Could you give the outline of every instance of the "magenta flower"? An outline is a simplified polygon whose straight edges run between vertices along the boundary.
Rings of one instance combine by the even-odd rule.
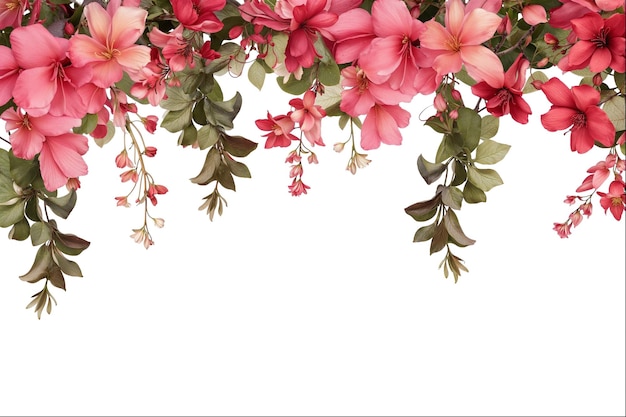
[[[445,27],[433,20],[426,22],[426,30],[420,37],[421,47],[432,50],[434,57],[433,67],[440,76],[460,71],[464,64],[469,75],[477,81],[484,81],[493,86],[501,86],[503,81],[504,73],[501,61],[493,52],[480,44],[490,40],[503,19],[496,14],[483,9],[475,8],[467,12],[462,0],[448,0],[446,4]]]
[[[626,208],[626,199],[625,186],[622,181],[614,180],[609,186],[609,193],[598,192],[599,197],[601,195],[600,204],[604,209],[605,213],[610,210],[615,219],[619,221],[621,218],[623,213]]]
[[[524,124],[528,123],[528,117],[531,113],[531,109],[527,102],[522,98],[522,90],[526,80],[525,73],[529,66],[529,62],[521,53],[507,71],[506,71],[502,85],[496,86],[492,86],[483,81],[471,87],[473,94],[486,100],[486,109],[497,118],[510,113],[512,118],[519,123]]]
[[[111,15],[95,2],[87,5],[84,10],[91,36],[79,34],[73,36],[70,40],[69,56],[75,67],[87,67],[93,71],[92,82],[99,87],[107,88],[121,80],[125,71],[132,77],[150,61],[150,49],[142,45],[135,45],[135,43],[142,34],[144,30],[147,11],[137,7],[120,6],[114,10]]]
[[[614,145],[615,135],[615,128],[606,113],[598,107],[600,99],[600,93],[592,87],[587,85],[576,86],[571,89],[567,88],[564,83],[557,78],[553,78],[541,85],[541,89],[552,104],[551,109],[545,114],[541,116],[542,125],[549,131],[563,130],[571,127],[571,150],[580,153],[584,153],[590,150],[596,141],[608,147]]]

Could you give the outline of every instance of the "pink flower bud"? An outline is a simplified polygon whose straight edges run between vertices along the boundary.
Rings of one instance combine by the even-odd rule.
[[[571,213],[569,217],[574,227],[578,226],[582,221],[583,219],[583,217],[580,211],[576,211],[572,213]]]
[[[551,33],[547,33],[545,34],[544,35],[544,42],[549,45],[558,46],[559,42],[557,38],[552,34]]]
[[[165,227],[164,226],[164,219],[160,218],[153,218],[154,223],[156,227],[161,228]]]
[[[145,129],[150,133],[154,133],[155,132],[157,127],[158,117],[153,115],[151,115],[141,119]]]
[[[531,83],[533,87],[537,90],[541,90],[542,86],[544,82],[540,80],[533,80]]]
[[[435,109],[439,112],[444,112],[447,108],[447,104],[445,100],[445,99],[441,93],[438,93],[435,97],[434,101],[434,105]]]
[[[242,34],[243,30],[243,26],[235,26],[231,28],[228,33],[228,38],[231,39],[235,39],[239,37]]]
[[[510,20],[507,14],[502,19],[496,31],[499,34],[504,34],[509,35],[512,29],[511,21]]]
[[[592,204],[590,203],[584,203],[586,204],[582,204],[579,208],[582,213],[588,217],[592,214]]]
[[[308,163],[311,164],[318,164],[319,162],[315,153],[311,152],[311,153],[307,158]]]
[[[462,97],[460,92],[458,90],[454,89],[451,92],[451,94],[452,98],[456,101],[462,101]]]
[[[115,197],[116,201],[117,199],[117,204],[115,205],[119,206],[130,207],[130,205],[127,200],[127,197],[125,196],[121,196],[119,197]]]
[[[564,203],[571,205],[573,205],[574,204],[578,197],[574,196],[567,196],[565,200],[564,199]]]
[[[120,154],[116,156],[115,160],[117,168],[123,168],[127,167],[131,168],[133,167],[133,163],[131,159],[130,159],[126,150],[125,148]]]
[[[339,142],[341,143],[336,143],[333,145],[333,149],[334,151],[339,153],[340,152],[344,149],[345,143],[343,143]]]
[[[458,115],[458,110],[454,109],[455,110],[450,111],[449,115],[451,119],[456,120],[458,118],[459,114]]]
[[[303,174],[303,168],[301,163],[292,166],[290,170],[289,176],[290,178],[294,178]]]
[[[73,24],[69,21],[65,23],[64,28],[64,33],[67,35],[72,36],[75,32],[75,28]]]
[[[544,57],[544,58],[537,62],[537,64],[536,64],[538,68],[542,68],[546,66],[548,64],[549,60],[549,58],[548,57]]]
[[[153,157],[155,156],[157,152],[157,148],[150,146],[149,146],[145,148],[144,154],[148,157]]]
[[[603,81],[602,77],[600,73],[596,73],[593,77],[593,83],[595,86],[599,86],[601,85]]]
[[[68,191],[75,190],[79,189],[81,186],[80,180],[77,178],[69,178],[66,184],[66,187]]]

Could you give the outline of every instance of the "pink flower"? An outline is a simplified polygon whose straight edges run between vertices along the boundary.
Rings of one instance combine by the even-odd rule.
[[[293,6],[290,28],[291,31],[285,53],[285,68],[291,73],[302,67],[307,68],[312,66],[318,54],[314,44],[318,37],[317,32],[334,24],[338,18],[336,14],[325,11],[326,0],[308,0],[294,7]]]
[[[8,108],[0,117],[6,121],[6,130],[11,133],[10,137],[12,150],[17,157],[28,160],[32,159],[40,152],[47,137],[60,135],[69,132],[72,128],[80,125],[80,120],[67,117],[60,117],[48,115],[36,116],[23,113],[21,109],[16,110],[12,108]]]
[[[39,158],[41,174],[46,188],[51,191],[55,190],[67,183],[68,179],[86,175],[88,171],[87,166],[82,157],[88,150],[88,145],[87,138],[82,135],[71,133],[66,133],[56,136],[47,136],[42,148]]]
[[[243,19],[256,25],[263,26],[282,32],[288,30],[290,26],[290,19],[279,15],[275,12],[266,4],[264,0],[246,0],[239,8]]]
[[[28,5],[28,0],[0,0],[0,29],[4,29],[8,27],[16,28],[21,26],[23,16],[24,16],[26,8]]]
[[[154,115],[150,115],[144,118],[140,118],[143,124],[145,129],[150,133],[155,133],[157,127],[158,117]]]
[[[267,111],[267,119],[256,120],[255,123],[258,128],[264,131],[268,131],[270,132],[262,136],[268,137],[265,144],[266,149],[274,147],[286,147],[290,145],[292,140],[298,140],[297,137],[290,133],[294,128],[295,123],[289,116],[281,115],[274,117]]]
[[[181,24],[168,34],[159,30],[156,26],[149,32],[148,36],[152,44],[161,50],[166,61],[171,70],[176,72],[182,71],[188,64],[189,68],[194,68],[194,51],[190,40],[183,36],[183,26]]]
[[[499,58],[489,49],[481,45],[492,37],[501,22],[501,17],[494,13],[482,9],[476,8],[466,13],[462,0],[448,0],[446,4],[445,27],[433,20],[426,22],[426,30],[420,37],[421,47],[432,50],[435,56],[433,66],[440,76],[460,71],[464,64],[469,75],[477,81],[484,81],[493,86],[501,86],[503,82],[504,72]]]
[[[225,4],[225,0],[172,0],[171,2],[174,14],[178,20],[185,28],[200,32],[213,33],[220,31],[223,27],[223,23],[218,19],[214,12],[224,9]]]
[[[588,67],[593,73],[599,73],[610,67],[617,72],[622,72],[626,71],[625,56],[626,43],[625,34],[625,19],[624,14],[616,14],[604,20],[598,13],[590,13],[581,18],[573,19],[571,23],[573,31],[579,39],[569,51],[568,55],[559,61],[559,68],[567,71]]]
[[[621,218],[623,213],[626,208],[626,195],[624,186],[624,182],[615,180],[609,186],[609,193],[598,192],[599,197],[601,195],[600,204],[604,209],[605,213],[610,210],[615,219],[619,221]]]
[[[73,64],[77,67],[88,67],[93,70],[92,82],[101,88],[107,88],[121,80],[125,71],[132,77],[150,61],[150,49],[142,45],[135,45],[135,43],[142,34],[144,30],[147,11],[137,7],[119,6],[111,15],[95,2],[87,5],[84,10],[91,36],[79,34],[73,36],[70,40],[69,55]]]
[[[290,115],[291,120],[299,124],[301,130],[312,145],[318,145],[325,146],[321,137],[321,119],[326,116],[325,110],[320,106],[315,104],[315,93],[309,89],[304,95],[303,99],[297,98],[290,100],[289,104],[295,109]]]
[[[361,139],[361,147],[365,150],[377,149],[381,143],[392,145],[399,145],[402,141],[402,137],[399,129],[408,126],[410,118],[410,113],[400,107],[399,105],[391,106],[377,104],[370,109],[366,116],[362,126]]]
[[[341,73],[342,74],[341,85],[343,88],[341,95],[342,99],[340,105],[341,110],[352,116],[359,116],[367,113],[371,107],[377,103],[389,105],[396,105],[403,101],[410,101],[411,96],[400,92],[391,88],[388,84],[378,84],[371,82],[368,78],[366,73],[362,68],[351,66],[343,69]]]
[[[295,179],[295,177],[292,183],[292,184],[288,186],[289,192],[290,192],[292,196],[299,196],[303,194],[307,194],[307,189],[311,189],[308,185],[304,184],[301,179]]]
[[[20,68],[13,55],[12,49],[5,46],[0,45],[0,106],[6,104],[13,96],[13,90],[19,74]]]
[[[496,86],[492,86],[485,82],[478,83],[471,87],[473,94],[486,100],[486,109],[497,118],[507,114],[511,114],[512,118],[519,123],[524,124],[528,122],[528,115],[531,114],[531,108],[522,97],[522,92],[526,79],[525,74],[529,66],[529,62],[521,53],[506,72],[502,85]]]
[[[547,14],[545,9],[541,5],[535,4],[531,4],[523,7],[522,12],[522,16],[525,22],[532,26],[547,22]]]
[[[564,83],[557,78],[553,78],[541,85],[541,89],[552,104],[551,109],[545,114],[541,116],[542,125],[549,131],[556,131],[566,129],[571,126],[571,150],[580,153],[584,153],[590,150],[596,141],[608,147],[614,145],[615,135],[615,128],[605,112],[598,107],[600,99],[600,93],[590,86],[586,85],[576,86],[571,89],[567,88]]]
[[[72,66],[67,58],[68,43],[66,39],[54,37],[49,31],[40,24],[36,24],[17,28],[10,34],[13,53],[16,63],[23,69],[17,77],[13,90],[13,97],[16,104],[30,114],[34,116],[41,116],[48,113],[57,116],[65,115],[81,119],[86,113],[86,107],[83,103],[83,97],[78,87],[88,81],[91,74],[87,71],[78,71]],[[39,45],[38,53],[33,53],[32,45]]]
[[[553,231],[554,230],[555,230],[561,238],[568,238],[571,233],[571,223],[567,222],[565,223],[554,223]]]
[[[327,29],[334,41],[333,48],[333,54],[338,64],[348,63],[356,61],[361,53],[366,49],[375,37],[371,14],[365,10],[360,8],[356,8],[339,15],[337,22],[332,26]]]
[[[151,54],[153,58],[142,68],[141,68],[136,76],[136,81],[131,88],[130,93],[136,97],[142,99],[147,98],[149,103],[153,106],[158,106],[162,99],[165,97],[167,84],[166,79],[170,74],[170,68],[164,64],[160,55],[156,52]]]

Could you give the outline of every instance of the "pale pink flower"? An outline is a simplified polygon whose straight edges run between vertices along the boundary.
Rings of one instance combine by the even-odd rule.
[[[189,68],[195,68],[194,57],[195,53],[191,41],[183,36],[183,26],[179,25],[172,31],[168,33],[161,32],[156,26],[149,32],[148,36],[152,44],[160,49],[168,65],[172,71],[182,71],[188,64]]]
[[[20,68],[13,55],[12,49],[2,45],[0,45],[0,106],[8,102],[13,96],[13,90],[19,74]]]
[[[150,51],[148,47],[134,44],[144,31],[147,11],[137,7],[119,6],[111,15],[97,3],[93,2],[84,7],[84,12],[91,36],[79,34],[73,36],[70,40],[69,55],[73,64],[77,67],[90,67],[93,71],[92,82],[101,88],[106,88],[121,80],[125,70],[132,77],[150,61]]]
[[[42,148],[39,158],[41,174],[46,188],[51,191],[55,190],[67,183],[68,179],[85,175],[89,172],[86,164],[82,157],[88,150],[88,145],[87,138],[82,135],[71,133],[65,133],[57,136],[47,136]]]
[[[372,15],[365,10],[360,8],[356,8],[339,15],[337,22],[327,29],[334,41],[332,49],[335,60],[339,64],[348,63],[356,61],[361,53],[367,48],[375,37],[372,19]]]
[[[553,228],[561,238],[568,238],[571,233],[571,224],[568,222],[564,223],[554,223],[554,227]]]
[[[289,192],[290,192],[292,196],[299,196],[303,194],[307,194],[307,189],[311,189],[308,185],[304,184],[301,179],[295,179],[295,177],[292,183],[292,184],[288,186]]]
[[[426,22],[426,29],[420,37],[421,47],[432,50],[434,57],[433,67],[440,76],[460,71],[464,64],[469,75],[477,81],[484,81],[493,86],[503,85],[504,71],[500,60],[491,50],[481,45],[492,37],[501,22],[501,17],[492,12],[477,8],[467,12],[461,0],[448,0],[446,4],[445,27],[433,20]]]
[[[402,136],[399,129],[408,126],[410,118],[410,113],[400,107],[399,105],[391,106],[377,104],[370,109],[366,116],[362,126],[361,137],[361,147],[365,150],[375,149],[379,147],[381,143],[392,145],[400,145],[402,141]]]

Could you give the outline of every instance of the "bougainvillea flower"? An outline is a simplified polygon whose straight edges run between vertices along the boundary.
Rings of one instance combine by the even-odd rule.
[[[426,22],[426,29],[420,37],[421,46],[432,51],[435,56],[433,64],[433,68],[441,75],[459,72],[464,64],[469,75],[477,81],[484,81],[493,86],[502,85],[504,73],[501,61],[492,51],[481,45],[492,37],[503,19],[496,14],[485,10],[476,8],[466,13],[462,0],[449,0],[446,4],[445,27],[433,20]]]
[[[590,150],[594,145],[595,140],[602,144],[609,147],[614,144],[615,136],[615,128],[606,113],[598,107],[600,99],[600,93],[592,87],[587,85],[575,86],[570,90],[559,78],[553,78],[541,85],[541,89],[552,104],[551,109],[545,114],[541,116],[542,125],[549,131],[563,130],[571,127],[571,150],[580,153],[584,153]]]
[[[600,204],[604,209],[606,214],[609,209],[616,220],[620,220],[624,211],[626,208],[626,200],[625,185],[623,181],[614,180],[609,186],[609,193],[599,192],[597,194],[601,197]]]
[[[121,6],[111,15],[95,2],[87,5],[84,10],[91,36],[79,34],[73,36],[70,40],[69,55],[74,66],[79,67],[89,66],[93,70],[92,82],[101,88],[107,88],[122,79],[124,71],[128,72],[131,77],[150,61],[150,49],[146,46],[134,44],[142,34],[144,30],[147,11],[140,8]]]
[[[626,60],[625,56],[626,42],[625,35],[626,31],[624,14],[616,14],[605,20],[598,13],[589,13],[584,16],[571,21],[572,29],[579,39],[572,47],[566,57],[559,61],[559,67],[566,71],[588,67],[593,73],[600,73],[610,66],[614,71],[623,73],[626,69]]]
[[[171,0],[171,2],[174,14],[178,20],[185,28],[206,33],[214,33],[220,31],[223,27],[223,23],[216,17],[215,12],[223,9],[226,2],[225,0]]]
[[[522,98],[522,90],[526,80],[525,74],[529,66],[529,62],[521,53],[506,72],[503,82],[501,86],[491,86],[484,81],[476,84],[471,87],[473,94],[486,100],[486,109],[497,118],[510,113],[512,118],[519,123],[524,124],[528,123],[528,115],[531,114],[531,109],[527,102]]]
[[[410,118],[410,113],[399,106],[390,106],[377,104],[370,109],[367,114],[362,125],[361,140],[361,145],[362,149],[367,150],[375,149],[379,147],[381,143],[392,145],[400,145],[402,141],[402,136],[398,128],[403,128],[408,126]]]
[[[285,115],[281,115],[274,117],[267,111],[267,119],[260,119],[255,121],[256,126],[261,130],[270,132],[262,136],[267,137],[265,148],[280,147],[285,147],[290,146],[292,140],[298,140],[298,138],[291,133],[295,125],[294,121],[289,117]]]
[[[318,145],[325,146],[321,137],[321,119],[326,116],[325,110],[320,106],[315,104],[315,93],[309,89],[304,95],[303,99],[295,98],[289,101],[289,103],[295,110],[290,113],[290,117],[294,122],[298,123],[301,130],[312,145]]]
[[[47,136],[43,146],[39,158],[41,174],[46,188],[51,191],[55,190],[67,183],[68,179],[86,175],[88,171],[87,166],[82,157],[88,150],[88,145],[87,138],[83,135],[71,133],[66,133],[56,136]]]
[[[31,160],[41,151],[43,144],[48,136],[56,136],[67,132],[81,124],[80,119],[65,117],[59,117],[48,115],[44,115],[36,117],[25,113],[20,109],[9,108],[0,116],[6,123],[6,128],[7,132],[11,132],[10,136],[11,146],[14,153],[17,157],[24,159]]]

